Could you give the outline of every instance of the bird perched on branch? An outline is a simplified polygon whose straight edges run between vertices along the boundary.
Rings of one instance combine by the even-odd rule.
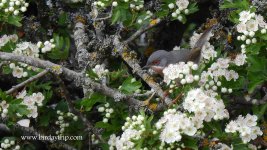
[[[159,50],[152,53],[148,59],[146,64],[143,68],[143,69],[150,68],[157,73],[163,75],[162,70],[170,64],[174,64],[180,62],[185,62],[192,61],[196,63],[198,63],[201,57],[201,50],[202,48],[208,40],[210,36],[211,32],[215,26],[213,26],[208,29],[201,35],[199,39],[191,50],[187,49],[175,50],[171,51]]]

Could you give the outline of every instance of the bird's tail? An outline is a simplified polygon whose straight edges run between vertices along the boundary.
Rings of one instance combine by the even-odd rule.
[[[187,60],[190,61],[194,61],[192,62],[198,63],[200,59],[201,54],[201,50],[207,41],[209,40],[210,36],[210,35],[212,31],[217,25],[213,25],[213,26],[209,28],[205,31],[203,33],[200,37],[198,41],[197,41],[195,45],[190,52],[190,53]]]

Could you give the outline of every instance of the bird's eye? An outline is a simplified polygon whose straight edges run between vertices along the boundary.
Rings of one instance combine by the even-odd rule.
[[[152,62],[153,65],[157,65],[161,62],[158,60],[156,60]]]

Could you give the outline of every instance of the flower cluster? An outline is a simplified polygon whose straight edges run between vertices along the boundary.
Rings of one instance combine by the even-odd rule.
[[[130,1],[128,0],[124,0],[124,2],[128,3],[129,2],[130,4],[130,8],[136,11],[138,11],[142,9],[143,9],[144,5],[144,0],[135,0],[128,2]]]
[[[197,75],[193,75],[193,71],[196,71],[198,69],[198,65],[193,63],[194,62],[190,62],[184,63],[185,62],[180,62],[176,64],[171,64],[164,68],[163,72],[164,76],[164,82],[168,83],[167,84],[171,83],[171,81],[176,81],[178,80],[181,84],[185,84],[187,83],[189,84],[199,80],[199,76]]]
[[[14,65],[16,64],[14,63],[10,63],[9,66],[11,70],[12,68],[12,75],[17,78],[27,77],[28,76],[28,72],[24,71],[24,69],[22,67]]]
[[[164,115],[156,124],[157,131],[158,130],[162,130],[162,132],[160,134],[160,140],[163,142],[169,143],[173,143],[181,140],[182,137],[181,134],[185,134],[191,136],[195,135],[197,131],[197,129],[195,126],[193,121],[185,114],[174,109],[170,109],[165,112],[164,111]]]
[[[35,93],[30,94],[32,95],[27,95],[27,94],[26,90],[23,90],[23,91],[19,93],[16,97],[16,98],[21,99],[23,99],[22,104],[27,106],[28,111],[29,109],[29,114],[26,116],[30,118],[30,117],[35,118],[38,116],[38,108],[36,107],[40,106],[44,106],[43,105],[42,103],[45,98],[43,94],[41,92]]]
[[[96,75],[97,73],[98,78],[101,79],[105,77],[109,71],[108,69],[105,69],[104,65],[96,65],[95,68],[92,69],[92,70]],[[98,80],[97,78],[96,80]]]
[[[94,4],[96,6],[101,7],[105,7],[105,3],[101,1],[94,1],[93,5]]]
[[[212,91],[204,91],[200,89],[194,89],[189,91],[187,96],[182,104],[183,108],[192,115],[188,115],[185,113],[178,111],[174,109],[170,109],[165,112],[163,117],[156,123],[157,130],[161,130],[160,136],[160,140],[169,144],[176,142],[181,140],[183,134],[190,136],[196,135],[198,129],[203,128],[203,121],[209,122],[213,119],[216,120],[220,120],[225,118],[229,118],[229,115],[222,100],[216,99],[217,94]]]
[[[190,14],[189,13],[189,9],[187,9],[189,5],[189,1],[187,0],[177,0],[175,4],[173,3],[168,4],[169,9],[173,10],[172,15],[172,17],[179,20],[180,21],[182,21],[184,18],[183,19],[184,15]]]
[[[220,99],[216,99],[217,93],[216,93],[212,91],[204,91],[201,89],[194,89],[189,91],[182,105],[183,105],[183,108],[189,112],[193,112],[194,114],[193,120],[195,121],[197,127],[200,128],[203,121],[210,122],[212,118],[213,119],[216,120],[220,120],[225,118],[229,118],[229,114],[227,110],[226,111],[225,106],[222,100]]]
[[[146,16],[145,17],[141,19],[141,18],[137,20],[138,25],[139,24],[142,24],[144,21],[152,18],[153,14],[152,12],[148,10],[147,12],[146,10]]]
[[[54,43],[54,39],[50,39],[50,41],[45,41],[44,43],[40,41],[37,43],[38,48],[40,48],[42,53],[50,52],[53,48],[55,48],[56,45]]]
[[[206,42],[202,48],[201,52],[201,56],[204,62],[214,58],[217,57],[217,53],[214,48],[214,46],[209,43],[211,42]],[[194,48],[197,42],[203,33],[199,34],[195,32],[194,32],[192,37],[190,39],[190,47],[193,48]],[[210,34],[207,41],[214,35],[212,34]]]
[[[7,117],[9,104],[8,104],[5,100],[1,102],[0,105],[0,113],[2,110],[1,117],[3,118]]]
[[[244,44],[241,45],[242,53],[245,53],[246,51],[246,45],[255,44],[257,41],[255,34],[266,34],[267,27],[267,23],[264,20],[263,16],[255,14],[255,13],[248,11],[243,11],[239,13],[239,23],[236,27],[238,33],[239,32],[241,35],[237,37],[237,40],[244,41]]]
[[[215,91],[216,91],[220,88],[222,93],[226,93],[227,92],[232,93],[232,89],[228,89],[225,87],[221,87],[221,82],[219,81],[223,78],[220,77],[224,77],[227,81],[231,81],[232,80],[236,81],[239,77],[238,73],[233,70],[229,70],[228,68],[230,65],[230,63],[235,63],[237,60],[232,61],[228,58],[220,58],[215,62],[214,62],[208,70],[202,72],[199,84],[201,86],[206,88],[204,89],[211,89]],[[239,59],[239,64],[244,63],[245,63],[245,60],[246,56],[243,57],[241,54],[238,59]]]
[[[240,137],[244,143],[246,143],[257,138],[258,135],[262,135],[263,133],[257,125],[257,116],[248,114],[244,117],[240,115],[239,115],[237,119],[233,121],[233,120],[228,123],[225,129],[225,131],[228,133],[233,133],[238,132],[240,133]]]
[[[59,135],[63,135],[65,131],[65,129],[67,126],[68,128],[70,124],[69,124],[68,120],[70,120],[77,121],[78,119],[78,117],[72,113],[68,112],[69,113],[64,113],[59,110],[58,109],[57,113],[59,116],[58,115],[58,120],[54,123],[58,125],[59,125],[60,129],[59,131],[56,131],[56,134]]]
[[[15,34],[11,35],[3,35],[0,39],[0,48],[4,46],[9,42],[10,42],[10,41],[14,43],[17,42],[18,38],[19,37]]]
[[[50,51],[51,51],[51,49],[55,47],[55,44],[53,44],[54,40],[52,38],[50,41],[46,41],[44,44],[41,42],[36,43],[38,44],[34,44],[30,42],[24,42],[18,43],[12,53],[19,55],[27,56],[31,57],[38,58],[40,54],[40,50],[39,49],[40,47],[43,53]],[[12,63],[8,66],[13,70],[12,72],[13,76],[17,78],[27,77],[28,76],[28,72],[24,71],[24,67],[25,68],[28,70],[37,70],[37,68],[30,66],[24,63],[18,63],[18,65],[14,64],[16,63]]]
[[[16,46],[15,50],[13,52],[14,54],[28,56],[38,58],[39,56],[39,50],[37,46],[37,45],[34,44],[30,42],[20,42],[22,43],[18,43]]]
[[[28,4],[25,0],[1,0],[0,5],[0,10],[1,10],[6,13],[12,14],[13,15],[17,15],[21,12],[25,12],[26,11],[28,6],[29,6],[29,2]]]
[[[145,119],[142,115],[138,115],[138,116],[127,117],[124,126],[122,126],[122,128],[123,132],[121,136],[116,137],[116,135],[112,134],[108,142],[109,145],[111,150],[115,148],[113,147],[116,147],[116,149],[130,149],[134,148],[135,144],[135,143],[132,141],[141,139],[142,133],[144,133],[146,129],[145,130],[144,119]]]
[[[106,123],[108,122],[108,120],[111,116],[111,114],[115,111],[111,108],[110,107],[109,109],[110,105],[111,104],[107,103],[103,106],[105,107],[100,107],[98,108],[98,112],[105,112],[105,116],[104,114],[105,117],[103,118],[103,122]]]
[[[0,150],[10,149],[15,150],[19,150],[20,148],[20,146],[19,145],[15,145],[15,141],[13,140],[5,139],[1,144],[1,146]]]

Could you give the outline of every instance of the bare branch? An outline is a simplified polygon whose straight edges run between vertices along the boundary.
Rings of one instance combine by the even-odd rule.
[[[83,23],[79,22],[78,21],[75,25],[74,30],[74,36],[75,44],[77,49],[76,56],[75,56],[78,62],[80,68],[83,69],[85,68],[89,59],[90,54],[89,53],[86,49],[86,44],[89,40],[88,37],[85,32],[85,28]]]
[[[45,70],[41,72],[36,75],[31,77],[28,79],[22,82],[17,85],[12,87],[12,88],[7,91],[6,90],[6,94],[11,94],[21,88],[32,82],[37,80],[48,73],[48,72],[49,71]]]
[[[133,70],[133,72],[140,76],[154,91],[155,93],[163,99],[164,99],[165,103],[168,105],[172,104],[172,100],[166,96],[166,95],[159,85],[159,84],[155,82],[151,76],[143,71],[138,63],[138,60],[134,59],[136,58],[131,57],[130,51],[126,44],[123,43],[119,41],[119,37],[117,36],[114,37],[114,41],[113,43],[115,47],[119,53],[120,55],[123,59]]]
[[[57,74],[61,73],[64,77],[70,80],[72,80],[79,86],[83,86],[83,85],[91,87],[94,90],[108,96],[113,98],[116,100],[122,100],[126,101],[129,105],[133,106],[137,109],[138,109],[143,106],[143,102],[136,99],[130,96],[124,94],[117,90],[111,88],[105,85],[100,84],[91,80],[90,78],[86,77],[82,74],[56,64],[52,63],[53,62],[43,60],[36,58],[26,56],[22,56],[10,53],[2,52],[0,52],[0,59],[5,60],[21,62],[40,68],[48,70],[53,73]]]

